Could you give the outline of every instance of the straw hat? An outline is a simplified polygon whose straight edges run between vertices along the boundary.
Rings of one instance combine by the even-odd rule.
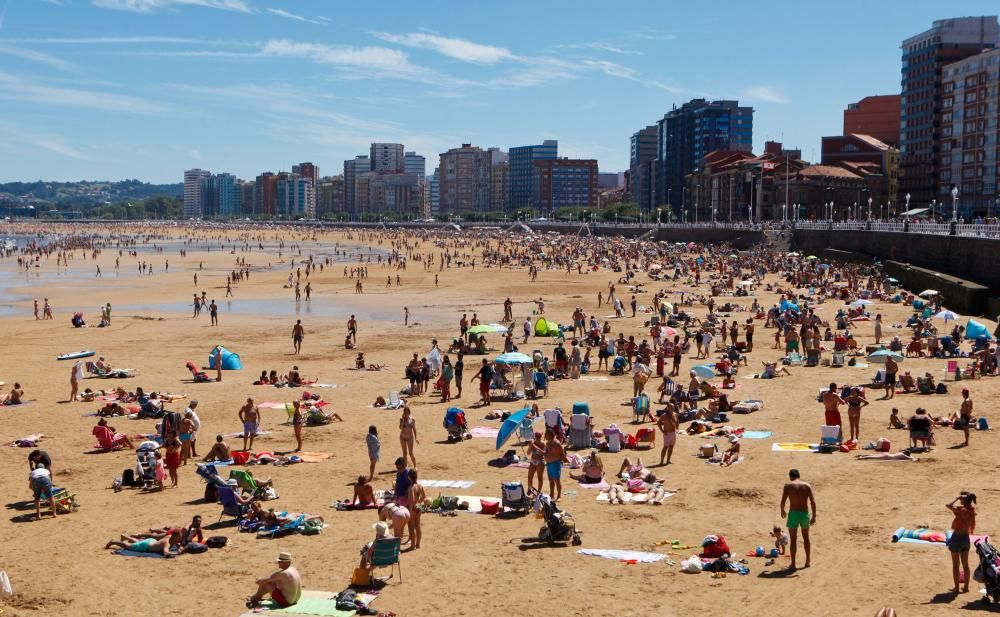
[[[381,538],[388,537],[389,531],[389,527],[387,523],[383,521],[379,521],[373,525],[373,529],[375,529],[376,533],[376,537]]]
[[[288,552],[280,552],[276,560],[277,563],[292,563],[292,554]]]

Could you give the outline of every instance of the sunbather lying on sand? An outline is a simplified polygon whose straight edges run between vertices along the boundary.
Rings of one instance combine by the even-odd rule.
[[[108,542],[105,547],[106,549],[117,548],[144,553],[158,554],[166,556],[171,556],[170,548],[177,547],[177,552],[180,553],[185,549],[182,543],[183,535],[182,530],[178,529],[174,529],[169,536],[165,536],[159,539],[151,538],[139,538],[123,535],[120,536],[120,540],[113,540]]]
[[[913,461],[917,460],[905,452],[898,452],[896,453],[859,454],[855,456],[857,460],[898,460]]]

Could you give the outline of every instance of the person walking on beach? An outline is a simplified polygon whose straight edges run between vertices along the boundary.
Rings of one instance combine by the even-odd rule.
[[[209,310],[211,319],[211,323],[214,327],[218,325],[218,307],[213,298],[209,306]]]
[[[49,298],[45,298],[43,308],[43,320],[53,320],[52,308],[49,302]]]
[[[446,355],[443,359],[441,371],[442,387],[442,398],[441,402],[448,402],[451,398],[451,384],[454,379],[455,373],[449,357]]]
[[[82,360],[77,360],[71,370],[70,385],[71,383],[71,395],[69,401],[72,402],[77,400],[79,389],[79,383],[84,377],[84,364]]]
[[[400,437],[399,436],[405,466],[407,460],[411,461],[414,467],[416,465],[415,455],[413,451],[414,443],[419,443],[417,436],[417,432],[411,410],[409,406],[404,406],[402,415],[399,421]]]
[[[971,546],[970,535],[975,533],[976,523],[976,498],[975,494],[963,491],[945,506],[955,516],[951,525],[952,533],[946,544],[951,554],[953,577],[954,584],[953,593],[958,594],[960,583],[964,582],[962,593],[969,591],[970,570],[968,558]],[[964,573],[964,578],[960,578],[959,566],[960,562]]]
[[[404,326],[407,326],[410,315],[410,311],[409,311],[408,307],[404,307]]]
[[[297,320],[292,333],[294,354],[296,355],[300,354],[302,341],[304,337],[304,328],[301,323],[301,320]]]
[[[964,433],[964,442],[961,447],[967,447],[969,444],[970,430],[973,420],[973,401],[970,396],[970,392],[967,388],[963,388],[962,393],[963,400],[960,409],[958,422]]]
[[[455,399],[461,398],[462,394],[462,385],[464,369],[464,352],[458,352],[456,361],[454,367],[454,373],[456,388],[456,392]]]
[[[36,297],[34,300],[34,316],[36,320],[40,320],[39,309],[39,303]]]
[[[373,479],[376,466],[379,461],[381,444],[377,431],[376,425],[370,425],[366,439],[366,445],[370,463],[370,471],[368,479],[370,481]]]
[[[481,397],[482,405],[487,406],[491,404],[490,388],[494,375],[493,368],[486,359],[483,359],[479,370],[472,379],[479,379],[480,383],[479,388]]]
[[[790,481],[784,485],[780,506],[781,517],[786,517],[786,501],[789,505],[786,522],[790,536],[790,570],[796,570],[797,541],[798,531],[801,528],[806,561],[804,567],[810,567],[810,546],[809,529],[816,521],[816,505],[811,485],[800,480],[800,472],[796,469],[790,469],[789,474]],[[810,517],[810,507],[812,513]]]

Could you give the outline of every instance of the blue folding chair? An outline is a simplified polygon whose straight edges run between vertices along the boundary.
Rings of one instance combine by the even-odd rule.
[[[637,424],[649,420],[650,412],[650,399],[646,393],[641,393],[633,400],[634,419]]]
[[[219,519],[221,521],[223,516],[227,515],[239,519],[245,512],[245,506],[238,501],[235,493],[231,487],[227,486],[217,487],[217,494],[219,501],[222,505],[223,509]]]
[[[389,577],[391,579],[394,565],[399,571],[400,579],[400,584],[402,580],[401,567],[399,558],[400,556],[401,538],[382,538],[374,540],[372,555],[369,564],[369,575],[374,581],[374,572],[375,568],[384,567],[390,567]]]
[[[535,371],[533,376],[536,392],[541,392],[543,396],[547,396],[548,392],[548,382],[549,382],[547,373],[539,371]]]

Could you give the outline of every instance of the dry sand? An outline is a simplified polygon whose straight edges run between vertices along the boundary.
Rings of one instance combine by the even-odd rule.
[[[547,313],[566,323],[575,305],[603,317],[612,311],[596,307],[596,294],[619,275],[605,270],[584,275],[546,270],[531,284],[526,269],[451,268],[440,273],[440,286],[415,262],[403,273],[401,288],[384,289],[385,277],[396,272],[373,263],[361,297],[339,263],[312,277],[315,307],[298,312],[307,332],[301,357],[291,357],[290,333],[296,317],[290,290],[281,289],[291,266],[280,264],[272,241],[265,252],[204,251],[205,241],[191,245],[185,259],[172,244],[161,254],[139,253],[157,268],[153,276],[138,276],[135,258],[123,257],[118,277],[110,249],[99,258],[104,278],[94,278],[94,263],[77,251],[65,274],[44,259],[39,277],[6,290],[16,314],[0,318],[7,352],[0,364],[0,380],[23,383],[32,406],[0,409],[0,443],[41,431],[54,462],[56,483],[74,489],[82,506],[78,513],[33,522],[9,505],[0,527],[0,567],[12,578],[16,597],[0,600],[5,615],[239,615],[256,577],[269,572],[278,551],[291,551],[308,589],[337,591],[347,586],[360,546],[371,538],[374,512],[336,512],[329,503],[350,496],[349,482],[368,468],[364,437],[370,423],[378,426],[384,447],[375,488],[389,488],[392,461],[399,453],[398,412],[370,408],[373,399],[403,385],[403,367],[412,352],[427,353],[432,338],[445,342],[457,334],[460,314],[477,312],[484,323],[501,319],[503,297],[511,296],[519,323],[531,311],[531,300],[543,295]],[[951,595],[950,558],[945,548],[889,543],[893,529],[925,523],[946,530],[951,520],[944,506],[961,488],[980,494],[980,532],[990,534],[996,526],[995,434],[974,432],[970,449],[952,449],[962,434],[940,429],[938,447],[915,463],[861,462],[846,454],[771,453],[771,442],[817,442],[823,409],[813,398],[826,383],[865,383],[878,368],[792,368],[792,376],[764,382],[743,377],[781,354],[771,348],[774,331],[757,326],[757,344],[733,398],[765,400],[765,410],[733,420],[749,429],[774,430],[774,439],[743,441],[744,463],[722,470],[693,456],[702,439],[680,435],[671,467],[656,470],[679,492],[662,506],[607,506],[567,478],[562,504],[583,531],[583,547],[667,551],[657,542],[675,539],[694,546],[707,534],[724,534],[738,555],[768,542],[771,526],[780,523],[778,499],[789,468],[797,466],[816,491],[819,519],[813,530],[813,567],[790,574],[750,557],[750,576],[687,575],[664,563],[632,565],[579,555],[573,547],[519,550],[519,540],[536,535],[540,522],[533,517],[503,520],[481,515],[425,516],[423,547],[402,557],[403,583],[386,586],[374,607],[401,615],[479,615],[535,609],[553,615],[623,615],[748,614],[872,615],[883,605],[894,606],[900,616],[960,614],[979,594]],[[142,376],[124,381],[87,379],[85,387],[122,386],[186,394],[200,401],[199,453],[206,453],[216,432],[238,432],[237,410],[247,395],[262,401],[287,401],[301,392],[250,385],[262,369],[286,371],[296,362],[305,374],[344,387],[321,392],[346,422],[305,429],[305,450],[333,452],[331,461],[254,471],[273,478],[281,496],[275,507],[324,515],[330,525],[320,536],[261,540],[224,526],[230,547],[171,560],[124,558],[102,549],[107,540],[152,526],[186,524],[195,513],[214,524],[221,507],[202,502],[203,487],[190,464],[180,470],[180,487],[158,493],[112,492],[111,481],[136,462],[132,451],[91,455],[95,404],[68,403],[70,363],[55,361],[58,353],[94,348],[116,365],[137,368]],[[420,438],[416,451],[422,478],[476,480],[475,486],[457,493],[498,496],[501,481],[527,478],[527,469],[488,467],[495,454],[492,438],[447,445],[441,423],[446,405],[423,395],[411,400]],[[589,401],[597,426],[630,421],[631,379],[613,376],[607,381],[555,381],[542,405],[569,408],[574,401]],[[960,398],[955,385],[947,396],[898,395],[894,402],[876,400],[862,412],[862,441],[884,436],[904,445],[905,432],[886,430],[889,409],[896,404],[905,418],[919,404],[937,416],[957,409]],[[245,370],[225,373],[222,383],[191,384],[183,363],[189,359],[204,365],[215,342],[241,353]],[[0,493],[10,505],[28,498],[26,449],[0,447]],[[264,431],[256,449],[289,450],[295,444],[283,410],[264,410]],[[355,353],[342,346],[348,311],[361,317],[359,344],[369,361],[389,364],[382,373],[352,371]],[[195,321],[184,306],[202,288],[220,303],[220,326],[211,328],[206,314]],[[224,298],[225,274],[242,255],[256,268],[249,281],[235,287],[231,311]],[[105,300],[115,305],[113,328],[72,329],[70,313],[83,309],[93,326]],[[972,389],[979,413],[991,414],[997,381],[962,382]],[[498,426],[482,418],[473,384],[461,399],[472,426]],[[48,295],[56,309],[55,321],[34,321],[29,298]],[[877,305],[868,308],[885,315],[886,334],[908,314],[901,306]],[[643,317],[612,320],[614,332],[644,337]],[[907,360],[902,368],[941,376],[944,360]],[[116,419],[111,423],[129,434],[152,432],[155,421]],[[301,233],[286,230],[285,239],[303,244],[303,256],[324,250]],[[331,233],[319,239],[322,244],[361,242]],[[603,456],[607,469],[616,470],[625,452]],[[533,338],[526,347],[551,351],[552,341]],[[872,323],[860,324],[861,343],[872,342]],[[411,326],[402,327],[403,305],[411,307]],[[831,316],[838,305],[829,301],[821,314]],[[465,381],[473,374],[476,358],[470,356]],[[493,408],[518,409],[518,403],[498,403]],[[669,555],[678,563],[694,550]],[[198,288],[191,281],[203,261]],[[685,357],[683,371],[698,361]]]

